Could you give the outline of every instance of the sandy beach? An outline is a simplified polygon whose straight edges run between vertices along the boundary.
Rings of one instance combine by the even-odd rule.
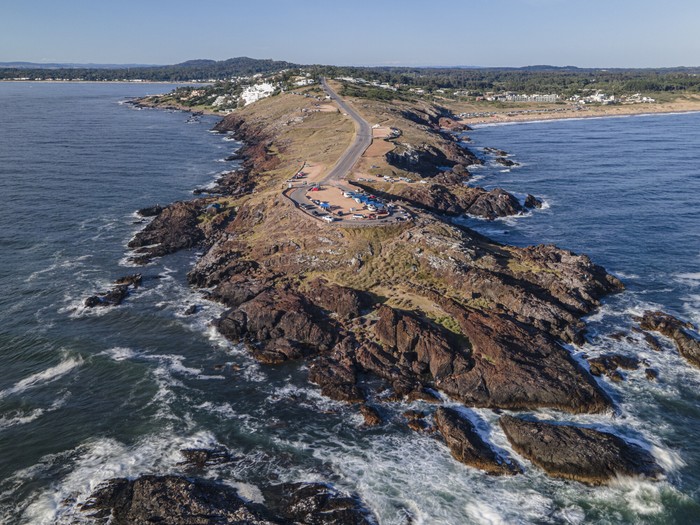
[[[530,108],[520,105],[512,108],[494,107],[490,108],[481,106],[477,110],[475,106],[468,108],[456,107],[452,110],[473,114],[461,119],[460,122],[467,125],[478,125],[565,119],[596,118],[637,115],[650,114],[661,114],[695,112],[700,112],[700,98],[690,98],[669,102],[630,104],[626,105],[576,106],[558,106],[548,107],[542,104],[534,105]]]

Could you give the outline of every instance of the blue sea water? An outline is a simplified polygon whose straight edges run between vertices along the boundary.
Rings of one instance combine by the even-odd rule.
[[[564,416],[551,410],[538,412],[539,417],[568,420],[617,432],[650,448],[669,473],[660,483],[623,479],[598,489],[551,479],[523,460],[527,474],[507,479],[489,477],[455,462],[438,441],[405,430],[398,415],[407,408],[422,408],[420,402],[387,407],[388,425],[367,431],[353,408],[324,399],[296,365],[273,368],[256,365],[242,349],[224,342],[208,324],[222,310],[186,286],[186,273],[197,253],[185,252],[166,257],[138,271],[127,264],[127,242],[140,227],[132,212],[142,206],[190,198],[192,189],[208,183],[229,166],[220,161],[238,146],[207,131],[217,119],[206,117],[189,124],[184,113],[136,109],[121,103],[126,98],[170,89],[162,85],[0,83],[0,492],[0,523],[78,523],[83,519],[77,507],[100,482],[111,477],[181,471],[181,448],[222,445],[243,458],[232,466],[219,466],[208,474],[237,486],[245,494],[260,480],[322,480],[362,496],[383,524],[433,524],[500,523],[700,523],[700,371],[689,367],[666,340],[663,352],[653,352],[633,330],[633,315],[657,307],[696,323],[700,322],[700,115],[694,114],[540,123],[481,128],[469,133],[474,147],[493,146],[505,149],[523,166],[506,171],[485,154],[486,167],[474,170],[475,183],[545,198],[545,208],[523,217],[492,222],[466,219],[465,223],[503,242],[519,245],[547,242],[586,254],[624,280],[628,291],[608,299],[590,318],[589,342],[571,350],[579,357],[613,350],[642,358],[661,373],[658,382],[648,382],[643,370],[627,372],[624,383],[601,382],[618,403],[615,414]],[[144,285],[119,308],[93,312],[82,307],[83,298],[107,288],[114,278],[136,271],[144,273]],[[477,410],[494,444],[510,449],[491,410]],[[200,306],[197,315],[183,315],[189,304]],[[619,341],[608,336],[621,330],[629,336]]]

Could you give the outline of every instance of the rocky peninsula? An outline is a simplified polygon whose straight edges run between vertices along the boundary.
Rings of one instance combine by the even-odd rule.
[[[153,220],[129,242],[134,263],[145,264],[175,251],[196,248],[204,252],[187,276],[191,285],[228,308],[213,324],[232,343],[243,344],[253,358],[269,367],[292,361],[308,367],[308,381],[318,386],[324,396],[353,405],[371,427],[382,426],[381,405],[402,400],[426,400],[435,406],[434,414],[406,414],[407,426],[417,432],[431,432],[448,446],[456,460],[491,475],[517,475],[530,468],[543,468],[549,475],[599,485],[619,476],[660,477],[663,472],[646,450],[615,435],[584,427],[535,421],[528,415],[502,415],[499,423],[521,461],[495,448],[462,411],[471,407],[514,412],[550,409],[566,413],[612,413],[615,404],[595,377],[632,364],[611,358],[587,365],[574,358],[567,346],[583,344],[587,326],[582,319],[599,307],[604,297],[624,290],[622,282],[586,257],[548,244],[520,248],[497,243],[449,219],[466,213],[488,219],[522,213],[540,205],[535,195],[521,202],[508,192],[469,186],[469,167],[482,160],[453,134],[461,128],[447,109],[431,104],[348,99],[368,121],[399,132],[374,140],[382,154],[360,160],[347,182],[410,210],[410,219],[376,226],[324,223],[304,213],[284,193],[288,179],[309,161],[328,171],[353,138],[353,123],[340,111],[319,110],[323,94],[309,88],[304,94],[288,93],[262,100],[226,116],[214,129],[244,143],[235,156],[241,163],[193,199],[140,211]],[[135,480],[117,480],[96,494],[92,509],[118,508],[114,516],[129,516],[149,493],[170,487],[197,500],[204,490],[209,505],[228,500],[220,516],[254,515],[255,523],[273,522],[285,513],[266,514],[218,494],[226,490],[203,481],[151,477]],[[697,341],[687,333],[688,327],[658,314],[644,316],[642,328],[670,335],[691,362],[698,358]],[[351,518],[309,523],[364,523],[365,514],[353,509]]]

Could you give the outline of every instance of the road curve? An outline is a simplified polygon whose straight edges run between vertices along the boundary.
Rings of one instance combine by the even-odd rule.
[[[352,118],[356,125],[356,133],[354,141],[346,150],[332,169],[321,182],[323,184],[332,184],[336,185],[343,179],[344,179],[365,151],[372,144],[372,130],[370,124],[365,120],[350,106],[343,100],[339,96],[327,83],[325,78],[321,78],[321,83],[322,87],[330,97],[339,107],[342,111]]]
[[[318,184],[343,188],[341,182],[349,173],[372,142],[372,129],[369,123],[365,120],[328,85],[325,78],[321,78],[321,84],[328,95],[339,107],[343,112],[352,118],[356,125],[356,133],[353,142],[345,151],[327,175]],[[299,210],[320,221],[322,219],[308,211],[315,206],[307,196],[310,187],[306,186],[288,188],[282,193],[296,205]],[[366,220],[360,222],[343,219],[337,220],[336,224],[342,226],[363,227],[384,225],[394,223],[397,219],[390,217]]]

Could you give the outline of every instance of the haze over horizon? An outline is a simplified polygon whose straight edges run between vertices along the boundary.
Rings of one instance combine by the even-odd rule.
[[[513,67],[541,64],[601,68],[695,66],[700,55],[700,40],[695,24],[700,17],[700,4],[684,0],[668,0],[662,4],[652,0],[618,0],[614,4],[600,0],[579,4],[564,0],[476,0],[463,4],[437,0],[428,5],[417,0],[407,0],[398,5],[360,0],[351,5],[309,0],[302,5],[281,0],[270,0],[263,5],[225,0],[211,0],[201,5],[181,0],[140,2],[125,0],[116,5],[78,0],[59,3],[46,0],[31,0],[6,7],[0,20],[0,62],[147,64],[172,64],[200,58],[220,60],[240,56],[285,60],[296,63],[371,66],[458,66]]]

